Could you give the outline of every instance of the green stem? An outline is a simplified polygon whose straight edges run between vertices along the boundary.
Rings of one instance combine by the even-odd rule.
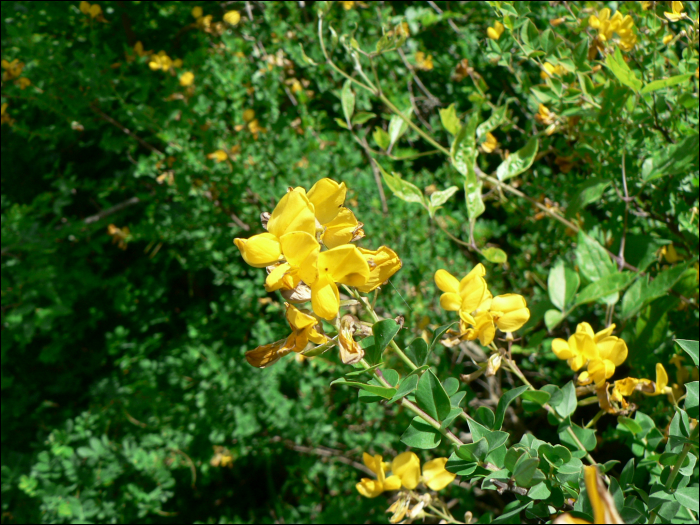
[[[673,486],[673,483],[689,452],[692,445],[691,443],[685,443],[681,452],[672,468],[666,483],[665,485],[665,489],[670,492]],[[698,433],[700,426],[700,424],[697,424],[690,434],[689,439],[691,441],[698,439]]]

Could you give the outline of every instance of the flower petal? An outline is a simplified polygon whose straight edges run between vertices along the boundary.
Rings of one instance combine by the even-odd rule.
[[[483,264],[479,263],[459,282],[459,292],[462,293],[469,288],[469,283],[478,277],[484,277],[486,272],[485,268]]]
[[[277,238],[270,233],[262,233],[251,237],[247,239],[238,238],[234,239],[234,243],[239,249],[244,260],[251,266],[259,268],[263,268],[273,265],[278,262],[282,254],[280,244]]]
[[[356,246],[352,245],[343,245],[324,252],[321,252],[318,257],[318,269],[320,274],[327,274],[331,276],[334,281],[351,286],[360,286],[365,284],[369,278],[370,272],[368,264]]]
[[[360,292],[369,293],[389,280],[402,266],[401,260],[394,251],[385,246],[381,246],[379,249],[374,251],[358,248],[368,264],[370,271],[369,277],[364,285],[355,285]]]
[[[657,362],[656,367],[656,388],[659,394],[664,393],[665,390],[668,384],[668,376],[662,364]]]
[[[378,496],[383,492],[383,488],[382,484],[375,480],[368,478],[362,478],[360,482],[356,484],[356,488],[359,493],[363,496],[369,498],[374,498]]]
[[[440,305],[444,310],[451,311],[459,311],[462,303],[461,297],[455,293],[443,293],[440,299]]]
[[[551,346],[552,350],[556,357],[560,359],[565,360],[569,359],[574,356],[573,352],[571,350],[567,341],[561,338],[557,338],[552,341]]]
[[[339,311],[340,301],[338,288],[332,278],[327,274],[321,274],[315,282],[310,285],[311,289],[311,293],[312,307],[315,314],[322,318],[330,321],[336,317]]]
[[[436,284],[441,291],[447,293],[455,293],[455,294],[459,292],[459,281],[447,271],[442,269],[436,271],[434,278]]]
[[[338,183],[328,178],[324,178],[315,183],[308,193],[308,199],[314,205],[315,211],[315,215],[320,224],[324,225],[332,221],[337,215],[345,199],[346,193],[346,188],[345,183]]]
[[[265,283],[265,288],[267,292],[271,292],[281,289],[293,290],[297,284],[299,280],[298,276],[288,263],[283,263],[274,267],[274,268],[267,276]]]
[[[286,318],[292,329],[299,331],[308,329],[318,324],[318,320],[313,316],[303,312],[294,306],[286,303]]]
[[[462,298],[462,302],[460,306],[460,310],[470,313],[476,310],[481,305],[484,295],[486,292],[486,282],[483,277],[477,276],[471,280],[466,288],[460,290],[460,295]]]
[[[279,202],[273,211],[267,225],[268,232],[279,238],[286,233],[294,231],[303,231],[315,236],[316,228],[316,222],[312,205],[307,197],[303,188],[296,188],[285,195]]]
[[[590,324],[586,322],[582,322],[577,325],[576,333],[585,333],[589,335],[590,335],[590,337],[595,339],[595,334]]]
[[[447,471],[445,467],[448,458],[436,458],[426,463],[423,468],[423,477],[426,484],[431,490],[439,491],[445,488],[455,479],[456,475]]]
[[[384,491],[394,490],[399,490],[401,487],[401,477],[393,475],[385,479],[383,486]]]
[[[610,336],[603,339],[597,343],[598,348],[601,358],[608,359],[611,361],[617,366],[621,365],[626,359],[628,355],[628,349],[625,341],[614,336]]]
[[[506,332],[512,332],[521,328],[530,319],[530,312],[528,308],[522,308],[517,310],[509,312],[497,319],[496,324],[501,331]]]
[[[295,231],[284,234],[280,239],[280,244],[283,255],[290,264],[295,267],[300,267],[308,256],[315,250],[320,250],[319,244],[314,236],[306,232],[300,231]]]
[[[420,460],[416,454],[412,452],[405,452],[398,455],[392,462],[391,470],[393,474],[400,477],[403,487],[410,490],[415,489],[418,484],[420,477]]]
[[[355,232],[359,225],[359,223],[352,211],[342,206],[333,220],[326,224],[326,228],[321,238],[323,244],[329,248],[340,246],[348,243],[354,238]]]
[[[572,352],[575,355],[580,355],[590,360],[597,359],[599,358],[598,349],[591,336],[586,333],[577,332],[570,336],[568,342]]]
[[[264,368],[273,364],[283,357],[291,352],[295,349],[296,338],[293,333],[286,339],[282,340],[266,345],[260,346],[253,350],[246,352],[245,357],[249,364],[258,368]]]

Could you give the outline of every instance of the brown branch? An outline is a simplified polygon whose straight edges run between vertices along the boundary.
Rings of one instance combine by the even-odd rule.
[[[92,110],[105,120],[113,125],[118,128],[127,135],[136,140],[140,144],[147,149],[158,154],[163,155],[162,152],[133,133],[130,130],[119,123],[114,119],[108,115],[103,112],[95,106],[91,106]]]
[[[98,221],[102,219],[123,209],[138,203],[142,201],[137,197],[133,197],[112,207],[102,211],[94,215],[87,217],[82,221],[86,224],[90,224]]]

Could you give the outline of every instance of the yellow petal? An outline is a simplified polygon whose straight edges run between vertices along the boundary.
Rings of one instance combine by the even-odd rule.
[[[445,467],[448,458],[436,458],[426,463],[423,468],[423,477],[426,484],[431,490],[439,491],[443,489],[451,483],[455,479],[456,475],[447,471]]]
[[[364,356],[364,351],[353,338],[354,328],[354,319],[349,315],[344,315],[340,321],[340,328],[338,331],[338,344],[341,360],[345,364],[354,364],[361,360]]]
[[[590,375],[588,371],[584,371],[578,376],[577,383],[580,385],[587,385],[593,382],[593,380]]]
[[[668,376],[664,368],[661,363],[656,363],[656,384],[657,390],[659,394],[664,393],[664,391],[668,385]]]
[[[410,490],[415,489],[418,484],[420,477],[420,460],[416,454],[412,452],[405,452],[398,455],[392,462],[391,470],[393,474],[400,477],[403,487]]]
[[[316,223],[313,208],[303,189],[304,188],[296,188],[285,195],[279,202],[272,213],[268,222],[268,232],[279,238],[286,233],[294,231],[302,231],[314,235],[316,231]]]
[[[79,5],[79,8],[82,13],[87,15],[88,13],[89,15],[90,8],[90,4],[86,1],[81,1]]]
[[[374,498],[378,496],[383,492],[383,488],[381,484],[376,480],[368,478],[362,478],[360,482],[356,484],[356,488],[359,493],[363,496],[369,498]]]
[[[580,355],[588,359],[598,359],[599,356],[597,347],[594,342],[592,337],[586,333],[578,332],[569,337],[568,343],[571,350],[574,355]]]
[[[522,327],[529,319],[530,313],[524,297],[518,294],[505,294],[493,298],[490,309],[495,318],[496,325],[501,331],[508,332],[514,331]]]
[[[294,267],[300,267],[309,255],[320,250],[320,247],[314,236],[306,232],[300,231],[293,231],[283,235],[280,239],[280,244],[282,253],[288,262]]]
[[[269,233],[262,233],[254,236],[248,239],[237,238],[233,241],[240,251],[243,258],[249,265],[259,268],[263,268],[277,263],[282,254],[279,242],[275,236]]]
[[[487,37],[493,40],[498,40],[501,36],[496,32],[494,28],[488,26],[487,31]]]
[[[193,73],[188,71],[189,72],[184,72],[179,78],[179,82],[181,86],[186,87],[192,85],[194,82],[194,75]]]
[[[462,303],[462,299],[458,294],[454,293],[443,293],[440,299],[440,304],[443,309],[449,311],[459,311]]]
[[[234,26],[238,24],[240,21],[241,17],[239,12],[237,11],[233,10],[225,13],[223,17],[223,20],[227,23]]]
[[[278,341],[267,345],[260,346],[253,350],[246,352],[245,357],[249,364],[258,368],[264,368],[273,364],[283,357],[291,352],[295,349],[296,337],[292,334],[287,339]]]
[[[597,343],[600,356],[605,359],[609,359],[611,361],[617,366],[621,365],[626,360],[628,353],[628,349],[625,341],[614,336],[610,336]]]
[[[613,322],[610,326],[598,332],[594,336],[594,341],[597,343],[602,340],[612,335],[612,333],[616,326]],[[592,329],[588,323],[580,323],[587,325],[591,332],[587,332],[592,335]]]
[[[203,13],[203,11],[201,7],[200,6],[196,6],[192,9],[191,14],[195,19],[202,17]]]
[[[480,341],[483,346],[488,346],[493,340],[495,336],[495,327],[492,315],[489,311],[479,312],[475,318],[475,327]]]
[[[462,293],[468,289],[470,283],[474,280],[479,277],[484,277],[486,272],[483,264],[479,263],[459,282],[459,292]]]
[[[295,284],[295,279],[291,276],[292,270],[291,266],[287,263],[283,263],[276,266],[267,276],[265,283],[265,289],[269,292],[275,291],[283,288],[292,290],[298,283],[298,277]]]
[[[339,311],[340,301],[338,288],[332,278],[327,274],[319,274],[318,278],[314,283],[310,285],[311,289],[311,293],[312,307],[315,314],[322,318],[330,321],[336,317]]]
[[[593,509],[594,519],[594,523],[613,524],[622,524],[624,522],[619,515],[612,497],[609,493],[595,466],[584,466],[584,478],[589,500]]]
[[[324,252],[321,252],[318,257],[318,268],[319,274],[325,273],[331,276],[334,281],[351,286],[359,286],[363,285],[367,282],[370,273],[368,263],[355,245],[343,245]]]
[[[598,29],[600,26],[600,21],[597,16],[593,15],[592,14],[589,18],[589,27],[593,28],[594,29]]]
[[[370,272],[368,279],[364,285],[355,285],[359,292],[368,293],[374,290],[390,279],[402,266],[401,260],[395,252],[386,246],[382,246],[378,249],[373,251],[360,248],[358,249],[367,262]]]
[[[400,490],[402,482],[400,476],[393,475],[387,478],[386,478],[383,484],[383,488],[385,491],[396,490]]]
[[[486,294],[486,283],[483,277],[477,276],[469,282],[466,288],[460,290],[460,294],[462,298],[460,309],[468,313],[470,313],[477,309],[481,305],[485,292]]]
[[[442,269],[436,271],[434,278],[436,284],[441,291],[448,293],[453,293],[455,294],[459,292],[459,281],[447,271]]]
[[[345,199],[347,189],[344,182],[340,184],[328,178],[324,178],[315,183],[308,193],[309,201],[314,205],[315,211],[315,215],[320,224],[324,225],[334,219],[338,213]]]
[[[563,360],[567,360],[573,357],[574,355],[570,348],[568,343],[566,340],[559,338],[552,340],[551,346],[552,350],[556,357]]]
[[[314,317],[303,312],[294,306],[292,305],[286,304],[286,317],[290,325],[293,330],[304,330],[314,326],[318,323],[318,320]]]
[[[370,470],[376,474],[382,469],[382,457],[379,455],[371,455],[363,451],[363,462]]]
[[[570,367],[574,372],[579,370],[581,368],[587,363],[587,359],[581,355],[576,355],[567,360],[567,362]]]
[[[586,322],[582,322],[577,325],[576,333],[583,333],[588,334],[591,338],[595,339],[595,334],[590,324]]]
[[[342,206],[337,215],[333,220],[326,224],[326,228],[322,236],[322,243],[329,248],[333,248],[348,243],[353,239],[355,232],[359,225],[358,221],[352,211]]]
[[[602,386],[605,382],[607,378],[611,377],[614,373],[615,369],[615,365],[610,360],[604,359],[597,359],[589,362],[588,369],[588,373],[598,387]]]
[[[497,318],[496,324],[499,329],[504,332],[512,332],[517,330],[527,323],[530,317],[530,312],[528,308],[523,308],[509,312]]]
[[[639,383],[638,379],[630,377],[621,380],[615,381],[615,385],[614,388],[623,396],[629,397],[634,391]]]

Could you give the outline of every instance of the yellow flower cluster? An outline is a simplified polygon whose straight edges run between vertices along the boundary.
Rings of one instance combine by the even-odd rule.
[[[614,323],[602,331],[595,333],[590,324],[584,322],[579,324],[575,333],[570,336],[568,341],[558,338],[552,341],[552,350],[559,359],[566,360],[573,371],[577,371],[587,365],[587,370],[581,373],[578,379],[579,384],[585,385],[594,382],[597,388],[603,388],[608,378],[612,377],[616,366],[620,366],[626,359],[628,354],[628,349],[624,340],[611,335],[615,327]]]
[[[351,286],[364,293],[372,292],[394,275],[401,267],[401,261],[395,252],[385,246],[372,250],[357,247],[350,242],[364,238],[363,226],[356,218],[352,211],[343,206],[347,189],[345,185],[324,177],[307,192],[303,187],[292,188],[279,202],[271,214],[263,214],[263,225],[268,231],[248,239],[236,238],[234,242],[246,262],[253,267],[268,269],[265,287],[268,293],[279,289],[288,301],[299,303],[310,301],[314,315],[330,321],[338,316],[340,301],[338,284]],[[293,343],[288,339],[284,345],[261,347],[249,353],[249,362],[255,366],[264,365],[279,352],[301,351],[299,341]],[[288,319],[294,332],[307,327],[307,323],[299,324],[290,320],[288,307]]]
[[[164,71],[168,71],[172,68],[177,68],[182,67],[183,63],[182,59],[177,59],[173,60],[169,57],[165,51],[161,50],[158,54],[153,54],[149,63],[149,68],[154,71],[160,70]]]
[[[424,52],[418,51],[415,54],[416,67],[421,70],[427,71],[432,70],[434,66],[433,59],[432,55],[426,55]]]
[[[2,103],[0,110],[0,124],[7,124],[12,127],[15,121],[10,115],[7,111],[8,103]]]
[[[128,241],[130,236],[130,231],[127,226],[120,228],[113,224],[108,225],[107,233],[112,237],[112,244],[118,244],[119,249],[126,250]]]
[[[390,491],[402,489],[413,490],[422,482],[431,490],[439,491],[445,488],[455,479],[456,475],[447,471],[445,467],[448,458],[437,458],[427,462],[423,467],[421,477],[421,469],[420,460],[414,452],[404,452],[392,460],[391,464],[384,462],[381,455],[363,454],[363,462],[377,477],[376,479],[362,478],[360,482],[356,484],[356,488],[361,495],[368,498],[375,498],[385,491]],[[391,475],[387,477],[386,474],[391,470]]]
[[[635,30],[634,21],[630,15],[622,16],[618,10],[611,18],[611,12],[609,8],[604,8],[595,15],[591,15],[589,19],[589,27],[598,30],[598,41],[604,44],[612,40],[614,33],[619,36],[618,45],[624,51],[631,51],[634,47],[637,41],[637,36]]]
[[[4,59],[1,62],[1,66],[4,71],[2,78],[3,81],[15,80],[15,84],[19,86],[22,90],[31,85],[31,81],[27,78],[21,76],[25,64],[17,59],[15,59],[10,62]]]
[[[435,281],[438,287],[443,293],[440,299],[440,306],[447,311],[458,311],[460,319],[460,333],[450,332],[454,337],[446,342],[449,347],[456,344],[461,340],[474,340],[478,338],[483,346],[488,346],[493,341],[497,328],[504,332],[512,332],[522,327],[529,319],[530,313],[525,300],[520,294],[506,294],[494,297],[488,289],[484,277],[486,272],[483,264],[478,264],[460,281],[445,270],[440,269],[435,274]]]
[[[96,4],[91,4],[86,1],[81,1],[79,5],[79,9],[83,14],[87,15],[92,19],[96,19],[101,22],[107,22],[102,15],[102,10],[100,6]]]
[[[668,20],[673,21],[671,22],[676,22],[687,16],[684,12],[683,14],[684,8],[683,3],[679,1],[672,1],[672,12],[664,12],[664,14]]]
[[[257,118],[255,118],[255,111],[252,109],[247,109],[243,111],[242,117],[245,124],[238,124],[233,127],[235,131],[239,132],[246,128],[253,136],[257,140],[260,133],[264,133],[268,130],[261,126]]]
[[[487,27],[487,37],[493,40],[498,40],[504,31],[504,25],[500,21],[496,21],[492,27]]]

